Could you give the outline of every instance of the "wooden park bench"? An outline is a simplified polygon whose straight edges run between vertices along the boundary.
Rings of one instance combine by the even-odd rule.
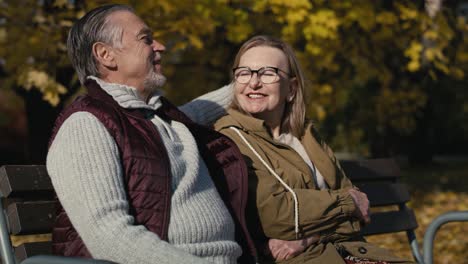
[[[374,212],[371,211],[371,223],[363,228],[363,233],[365,236],[401,232],[406,232],[409,244],[415,261],[422,264],[433,264],[433,243],[436,232],[443,225],[449,222],[453,222],[468,221],[468,211],[445,213],[436,218],[429,226],[425,233],[423,246],[423,253],[421,253],[415,233],[415,230],[418,226],[414,212],[411,208],[407,207],[406,203],[410,201],[410,196],[407,185],[400,181],[401,173],[398,165],[394,159],[367,159],[369,160],[349,161],[341,161],[342,166],[347,175],[351,180],[359,189],[367,194],[371,208],[385,208],[385,210]]]
[[[50,264],[61,263],[65,264],[96,263],[102,264],[111,262],[99,260],[57,257],[51,255],[51,242],[28,242],[12,247],[11,238],[25,235],[44,234],[50,233],[55,216],[55,205],[53,188],[44,165],[5,165],[0,168],[0,194],[3,214],[0,214],[0,253],[3,264]],[[406,185],[398,181],[400,176],[399,167],[393,159],[376,159],[374,160],[350,161],[342,161],[343,167],[347,174],[358,187],[368,195],[372,207],[389,206],[394,205],[394,210],[374,213],[371,214],[371,223],[364,228],[364,235],[382,234],[405,231],[415,259],[420,263],[432,264],[432,244],[435,233],[442,224],[452,221],[468,221],[468,212],[457,212],[446,214],[436,219],[431,225],[426,233],[424,241],[424,260],[420,252],[414,231],[418,226],[412,209],[408,208],[405,204],[411,199]]]
[[[53,188],[51,182],[44,165],[5,165],[0,168],[0,193],[2,214],[0,214],[0,245],[1,263],[6,264],[14,264],[18,263],[31,264],[88,264],[92,263],[101,264],[108,264],[113,262],[104,261],[100,260],[51,256],[51,242],[27,242],[13,247],[11,238],[19,239],[27,235],[51,234],[52,226],[55,217],[56,205]]]

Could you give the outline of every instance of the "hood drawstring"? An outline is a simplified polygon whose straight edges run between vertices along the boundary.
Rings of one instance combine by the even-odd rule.
[[[234,130],[245,143],[249,148],[263,164],[267,169],[283,186],[286,189],[292,194],[294,202],[294,209],[295,225],[295,229],[296,239],[299,239],[299,216],[298,203],[298,199],[296,194],[293,189],[286,184],[281,178],[264,160],[255,150],[247,140],[241,133],[237,128],[231,126],[230,129]]]

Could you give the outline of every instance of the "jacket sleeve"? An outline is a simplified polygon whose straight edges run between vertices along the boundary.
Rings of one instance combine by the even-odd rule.
[[[119,152],[116,143],[102,123],[92,114],[84,112],[79,112],[70,116],[62,125],[49,150],[47,158],[47,169],[58,197],[75,228],[82,238],[85,244],[94,258],[110,260],[119,263],[151,264],[156,263],[206,263],[207,261],[192,255],[162,240],[155,234],[147,230],[144,226],[135,224],[134,219],[129,213],[129,204],[126,196]]]
[[[232,84],[228,84],[214,91],[208,93],[196,98],[189,102],[179,107],[179,109],[183,112],[195,122],[204,125],[212,125],[217,119],[226,114],[226,110],[230,105],[232,100],[233,94],[233,89]]]
[[[321,234],[328,235],[336,230],[341,229],[344,236],[351,235],[359,231],[359,228],[351,224],[350,220],[355,209],[355,205],[346,188],[337,190],[326,190],[304,189],[292,188],[298,199],[300,234],[306,237],[316,234]],[[251,176],[258,179],[256,203],[260,221],[265,232],[268,237],[286,240],[295,239],[295,233],[294,202],[292,194],[283,187],[277,180],[272,177],[268,171],[262,170],[255,170]],[[287,172],[278,170],[280,175]],[[344,228],[349,225],[350,229]]]

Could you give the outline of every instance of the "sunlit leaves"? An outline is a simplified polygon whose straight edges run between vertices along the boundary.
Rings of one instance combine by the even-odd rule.
[[[27,91],[34,88],[39,90],[43,95],[43,99],[51,104],[51,105],[56,106],[60,100],[59,96],[66,93],[66,88],[62,85],[58,83],[45,72],[32,69],[30,70],[26,70],[19,75],[17,82],[18,85],[25,88]]]
[[[418,71],[420,67],[421,53],[423,48],[422,44],[418,41],[412,41],[410,45],[406,51],[405,49],[405,56],[407,56],[410,60],[407,66],[407,69],[412,72]]]
[[[306,75],[310,106],[308,115],[319,121],[326,120],[338,114],[345,112],[347,125],[345,131],[357,131],[371,121],[380,133],[386,133],[385,128],[389,126],[393,133],[408,135],[415,129],[418,116],[427,104],[428,88],[422,85],[421,77],[434,82],[445,78],[463,80],[468,67],[468,26],[465,18],[456,17],[456,12],[450,8],[443,8],[434,18],[429,17],[418,2],[399,0],[392,1],[350,0],[335,1],[313,0],[260,0],[254,1],[222,0],[176,1],[171,0],[143,1],[122,0],[117,2],[131,5],[154,32],[154,38],[165,45],[167,50],[163,56],[164,72],[168,77],[167,94],[178,103],[184,102],[201,93],[212,90],[229,80],[229,71],[234,55],[241,43],[256,34],[268,34],[284,39],[294,48]],[[0,23],[0,56],[10,79],[15,80],[27,68],[46,73],[50,79],[57,79],[57,68],[70,67],[66,52],[66,35],[72,23],[90,9],[109,1],[99,0],[85,0],[85,5],[73,6],[77,2],[63,0],[51,1],[52,7],[46,9],[41,4],[45,1],[23,0],[24,5],[7,5],[1,0],[0,17],[6,17],[5,24]],[[348,112],[350,96],[359,96],[361,105]],[[350,142],[359,138],[356,132]],[[61,84],[67,87],[67,83],[62,80]],[[362,146],[367,143],[357,142]]]
[[[232,14],[232,23],[226,25],[226,31],[227,31],[226,35],[227,39],[235,43],[239,43],[247,39],[253,30],[252,26],[248,22],[248,17],[249,17],[248,13],[242,10],[239,9],[234,11]]]
[[[405,90],[399,90],[383,89],[380,95],[378,95],[376,103],[377,116],[380,122],[380,123],[389,125],[393,129],[404,135],[410,134],[416,128],[416,119],[421,116],[423,107],[424,107],[427,101],[427,96],[421,88],[417,87],[411,87]]]

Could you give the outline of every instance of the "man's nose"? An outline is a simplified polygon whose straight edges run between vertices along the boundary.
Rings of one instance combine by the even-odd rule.
[[[164,45],[155,40],[153,40],[152,47],[153,45],[153,50],[159,52],[164,52],[166,48],[165,47]]]

